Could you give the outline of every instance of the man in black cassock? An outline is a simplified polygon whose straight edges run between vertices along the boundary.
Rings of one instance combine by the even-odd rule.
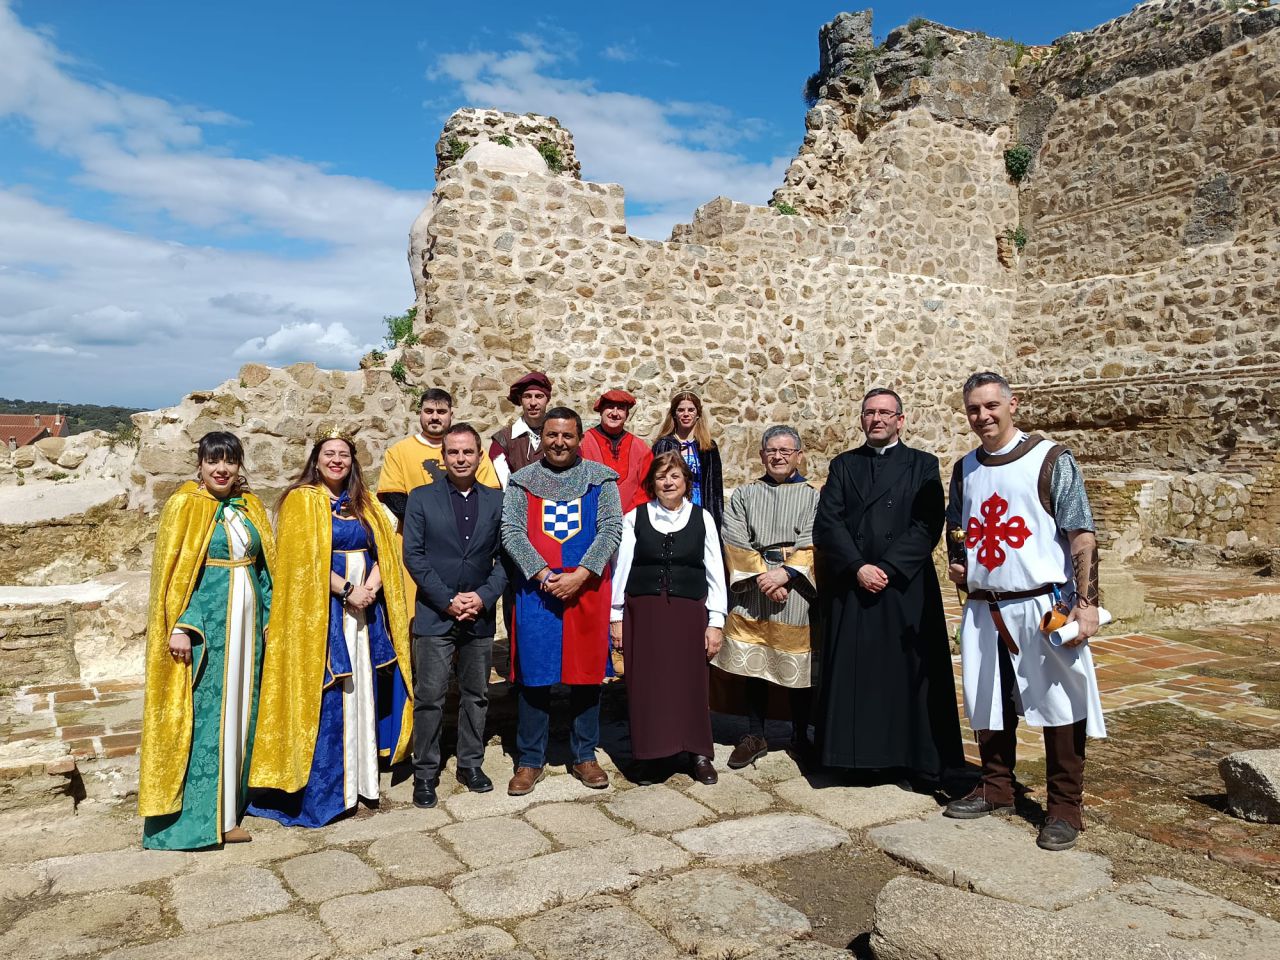
[[[867,443],[835,458],[820,497],[813,537],[818,552],[820,600],[826,612],[816,737],[819,759],[825,766],[883,772],[885,779],[898,779],[904,772],[916,786],[933,785],[946,769],[964,764],[954,680],[940,590],[931,556],[944,528],[944,498],[937,457],[907,446],[898,439],[904,419],[900,396],[880,387],[869,391],[862,401],[861,424]]]

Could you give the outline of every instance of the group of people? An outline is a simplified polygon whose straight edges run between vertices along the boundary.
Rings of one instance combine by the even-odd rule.
[[[229,432],[208,433],[198,444],[197,474],[164,505],[153,563],[139,804],[147,848],[188,849],[251,839],[240,822],[245,811],[292,825],[319,826],[378,796],[379,765],[412,758],[415,806],[436,805],[445,699],[451,679],[458,681],[457,778],[471,792],[495,789],[483,767],[488,686],[499,605],[506,622],[518,715],[510,795],[530,794],[546,774],[554,689],[567,687],[570,771],[586,788],[605,788],[610,778],[598,761],[601,683],[622,672],[627,692],[633,780],[651,782],[678,763],[699,783],[715,784],[711,710],[747,720],[726,764],[741,769],[768,753],[767,719],[790,718],[792,746],[804,760],[931,788],[964,763],[945,618],[932,554],[946,527],[950,579],[968,592],[961,629],[964,707],[978,738],[983,770],[974,791],[947,804],[945,815],[971,819],[1012,807],[1017,718],[1046,729],[1048,812],[1037,843],[1048,849],[1068,849],[1080,831],[1085,736],[1105,736],[1088,638],[1098,631],[1097,549],[1080,471],[1069,451],[1014,426],[1017,399],[999,374],[977,373],[963,385],[965,414],[981,445],[956,464],[946,505],[937,458],[901,442],[905,414],[897,392],[874,388],[861,401],[862,445],[835,458],[821,491],[805,477],[802,435],[791,425],[770,426],[760,438],[761,475],[724,498],[719,451],[695,393],[677,392],[653,447],[625,428],[637,398],[617,388],[600,395],[589,430],[574,409],[553,405],[551,378],[534,370],[510,386],[519,417],[485,441],[471,424],[454,422],[452,396],[437,388],[421,394],[418,432],[387,450],[375,494],[366,487],[353,440],[336,429],[316,438],[305,465],[280,499],[274,531],[262,503],[247,489],[242,446]],[[1074,622],[1077,638],[1055,646],[1042,627]]]

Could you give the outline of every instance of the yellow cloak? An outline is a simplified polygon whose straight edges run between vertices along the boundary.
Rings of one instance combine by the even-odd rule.
[[[273,597],[250,774],[250,786],[294,792],[302,790],[309,779],[317,735],[328,643],[332,534],[330,501],[326,491],[316,486],[303,486],[289,493],[280,506],[277,529],[278,558],[273,581]],[[364,514],[374,536],[389,630],[406,690],[413,692],[408,627],[394,530],[380,506],[373,504]],[[403,760],[411,746],[413,696],[409,696],[402,713],[400,731],[391,762]]]
[[[140,816],[165,816],[180,811],[193,732],[192,666],[174,660],[167,650],[171,632],[189,603],[202,570],[214,528],[214,519],[220,501],[191,480],[168,499],[163,509],[153,555],[146,646],[146,671],[138,799]],[[255,495],[245,493],[245,513],[259,534],[269,574],[274,569],[275,551],[271,525],[264,506]]]

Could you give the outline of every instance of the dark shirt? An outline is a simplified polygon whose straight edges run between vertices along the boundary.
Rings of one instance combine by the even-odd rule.
[[[447,485],[454,514],[460,541],[465,548],[474,534],[478,520],[479,499],[476,495],[474,485],[465,497],[450,480]]]

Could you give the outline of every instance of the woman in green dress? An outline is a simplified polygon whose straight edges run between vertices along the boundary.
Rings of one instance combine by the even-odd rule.
[[[246,491],[242,447],[235,435],[217,430],[202,437],[197,448],[199,481],[188,481],[167,501],[161,517],[153,561],[147,648],[147,675],[139,791],[139,812],[145,817],[143,847],[157,849],[193,849],[252,839],[239,823],[244,812],[271,588],[270,566],[275,554],[271,528],[261,500]]]

